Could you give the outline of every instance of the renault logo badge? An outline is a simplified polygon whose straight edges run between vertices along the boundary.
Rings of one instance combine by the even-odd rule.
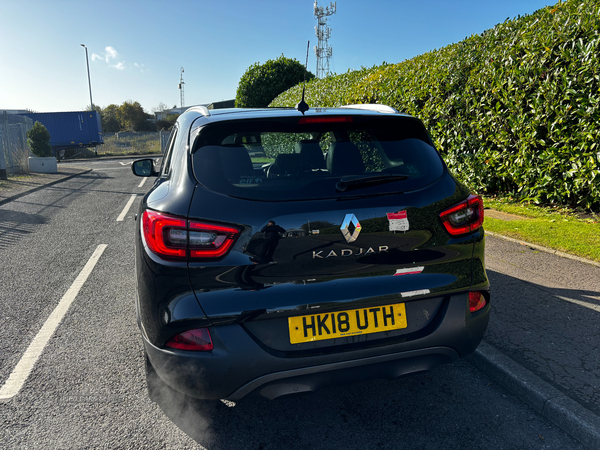
[[[359,222],[354,214],[346,214],[346,215],[340,229],[344,237],[348,243],[354,242],[357,238],[361,230],[361,226]],[[351,227],[353,229],[351,232]]]

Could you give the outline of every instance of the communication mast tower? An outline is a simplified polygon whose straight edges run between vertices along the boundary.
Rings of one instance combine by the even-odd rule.
[[[327,17],[336,13],[336,6],[337,2],[330,2],[329,7],[319,7],[316,0],[315,0],[314,7],[314,15],[319,24],[315,27],[316,35],[318,39],[318,45],[314,47],[315,52],[317,59],[317,78],[324,78],[330,73],[329,60],[332,55],[332,48],[329,46],[328,41],[331,36],[331,29],[327,25]]]
[[[180,92],[180,98],[181,108],[185,107],[184,106],[184,84],[183,77],[184,69],[185,68],[181,67],[180,72],[180,80],[178,88],[179,88]]]

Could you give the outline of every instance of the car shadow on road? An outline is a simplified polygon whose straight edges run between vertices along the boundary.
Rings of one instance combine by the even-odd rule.
[[[4,208],[0,217],[0,249],[5,249],[17,243],[22,238],[34,232],[38,226],[45,224],[47,221],[43,215],[39,214],[34,214],[16,211],[12,211]]]
[[[171,421],[197,443],[208,449],[315,449],[382,448],[386,449],[419,448],[442,448],[446,449],[487,448],[490,442],[503,442],[507,448],[536,448],[540,444],[538,432],[545,437],[546,448],[580,448],[571,439],[526,408],[515,398],[508,395],[463,359],[452,364],[441,366],[431,372],[393,380],[378,380],[324,389],[314,394],[291,396],[270,401],[260,398],[246,398],[236,404],[192,399],[168,388],[153,398]],[[535,427],[536,432],[525,435],[518,431],[524,422]],[[474,420],[473,411],[478,411],[479,417],[494,417],[494,420]]]
[[[558,288],[534,283],[489,270],[488,275],[492,287],[491,296],[492,300],[490,322],[484,338],[508,356],[596,414],[600,415],[600,322],[600,291],[586,289]],[[586,285],[583,279],[580,284]]]
[[[111,176],[103,173],[101,174],[97,172],[93,172],[82,175],[78,175],[77,179],[85,179],[98,180],[111,179],[118,178],[115,176]]]

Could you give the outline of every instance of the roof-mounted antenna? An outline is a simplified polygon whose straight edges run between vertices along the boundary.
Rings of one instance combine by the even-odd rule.
[[[306,111],[310,110],[309,109],[309,105],[305,102],[305,95],[306,77],[308,60],[310,44],[309,40],[307,46],[307,51],[304,77],[302,97],[301,101],[296,105],[295,109],[302,113],[304,115]]]

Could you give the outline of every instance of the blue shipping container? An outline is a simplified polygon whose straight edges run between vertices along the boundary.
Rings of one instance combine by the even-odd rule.
[[[96,111],[75,111],[71,112],[63,112],[31,113],[21,114],[32,119],[34,123],[38,121],[46,127],[50,134],[51,138],[50,144],[55,152],[59,150],[83,147],[94,147],[104,143],[100,114]]]

